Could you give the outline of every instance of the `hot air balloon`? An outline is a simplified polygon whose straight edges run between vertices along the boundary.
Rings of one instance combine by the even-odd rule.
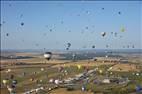
[[[2,81],[5,86],[7,84],[9,80],[7,79],[5,79]]]
[[[101,36],[102,34],[103,38],[106,34],[106,32],[101,32]]]
[[[44,71],[44,68],[41,68],[41,71]]]
[[[72,58],[74,62],[75,60],[76,54],[72,54]]]
[[[133,46],[132,44],[132,48],[135,48],[134,44]]]
[[[92,48],[95,48],[95,45],[93,45]]]
[[[101,70],[99,70],[99,73],[102,74],[104,72]]]
[[[23,16],[23,14],[21,14],[20,17],[21,19]]]
[[[115,37],[117,37],[117,32],[114,33]]]
[[[52,55],[52,53],[50,52],[46,52],[44,55],[45,59],[47,59],[49,61],[51,59]]]
[[[9,36],[9,33],[6,33],[6,36]]]
[[[88,14],[90,14],[90,12],[88,11],[85,12]]]
[[[142,87],[139,85],[137,85],[136,88],[136,92],[142,92]]]
[[[67,31],[70,32],[71,32],[71,30]]]
[[[77,65],[77,68],[80,69],[81,69],[81,65]]]
[[[11,72],[11,69],[9,69],[8,68],[7,73]]]
[[[67,46],[66,50],[70,50],[69,49],[71,45],[71,43],[67,43]]]
[[[39,80],[40,83],[44,82],[42,81],[44,80]]]
[[[86,87],[84,86],[82,86],[81,90],[84,91],[86,90]]]
[[[121,29],[121,32],[125,32],[125,28],[123,26]]]
[[[110,33],[113,34],[113,32]]]
[[[88,25],[87,27],[84,28],[87,29],[88,29]]]
[[[69,50],[68,46],[66,49],[67,50]]]
[[[15,84],[17,84],[17,80],[13,80],[12,83],[13,84],[17,85]]]
[[[120,15],[121,13],[119,10],[118,14]]]
[[[11,88],[15,89],[13,88],[16,88],[16,84],[12,84],[11,87]]]
[[[106,45],[106,48],[110,47],[108,46],[110,45]]]
[[[141,74],[137,73],[136,72],[136,76],[139,76]]]
[[[59,80],[57,78],[54,82],[55,84],[59,84]]]
[[[25,25],[24,24],[24,22],[21,22],[21,26]]]
[[[8,86],[7,88],[10,93],[11,94],[13,90],[14,89]]]
[[[51,78],[49,81],[49,83],[53,83],[54,81],[55,80]]]
[[[113,69],[111,66],[108,70],[109,71]]]
[[[30,78],[30,81],[34,81],[34,78]]]
[[[67,43],[67,46],[70,47],[71,45],[71,43]]]
[[[51,29],[48,31],[52,32],[52,29]]]

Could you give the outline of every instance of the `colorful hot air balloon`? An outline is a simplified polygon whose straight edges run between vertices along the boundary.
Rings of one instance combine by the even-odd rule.
[[[12,83],[13,84],[17,85],[16,84],[18,83],[17,80],[13,80]]]
[[[139,85],[137,85],[136,88],[136,92],[142,92],[142,87]]]

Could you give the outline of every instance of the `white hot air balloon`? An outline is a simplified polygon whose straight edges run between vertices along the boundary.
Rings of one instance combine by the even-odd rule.
[[[44,71],[44,68],[41,68],[41,71]]]
[[[59,84],[59,80],[55,80],[54,82],[55,84]]]
[[[54,79],[50,79],[49,82],[52,83],[54,82]]]
[[[11,69],[9,69],[6,71],[7,73],[11,72]]]
[[[51,60],[52,54],[51,52],[47,52],[44,54],[44,58],[48,60],[49,62],[50,58]]]
[[[13,88],[9,87],[7,87],[7,88],[10,93],[11,94],[11,93],[13,90]]]

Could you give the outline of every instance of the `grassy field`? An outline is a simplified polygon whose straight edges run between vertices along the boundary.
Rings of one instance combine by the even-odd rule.
[[[136,85],[142,85],[142,68],[141,63],[136,62],[138,63],[125,64],[121,63],[111,62],[108,61],[104,63],[103,60],[99,61],[87,60],[80,60],[75,62],[67,60],[56,60],[54,59],[45,63],[45,60],[39,56],[34,55],[34,58],[24,59],[20,59],[14,60],[12,61],[20,62],[24,62],[24,65],[5,65],[7,64],[2,65],[4,70],[0,71],[1,73],[1,77],[0,81],[1,87],[1,94],[9,94],[7,87],[3,84],[3,80],[7,78],[9,80],[7,84],[9,86],[10,86],[13,80],[17,80],[17,84],[15,89],[16,93],[17,94],[21,94],[25,92],[26,91],[39,87],[44,87],[44,90],[40,90],[37,94],[88,94],[135,94],[136,92],[135,87],[136,89]],[[62,83],[60,87],[60,85],[56,88],[52,90],[49,90],[49,88],[57,86],[54,84],[56,83],[49,83],[49,80],[52,79],[57,80],[55,79],[62,80],[72,78],[79,74],[85,73],[86,72],[90,70],[95,70],[95,72],[86,77],[81,80],[80,80],[73,82],[74,86],[65,87],[64,88]],[[113,83],[107,83],[109,84],[102,83],[102,80],[107,78],[108,79],[116,78],[119,79],[126,78],[130,80],[126,83],[121,84]],[[0,60],[3,62],[12,62],[9,60]],[[85,91],[81,91],[82,86],[86,87],[85,88]],[[14,75],[13,79],[10,79],[11,75]],[[140,64],[138,68],[136,64]],[[23,54],[25,55],[29,55],[29,53],[27,54]],[[62,68],[62,70],[58,69]],[[68,89],[71,88],[71,90]],[[20,55],[22,54],[17,54]],[[31,93],[34,94],[36,93]]]

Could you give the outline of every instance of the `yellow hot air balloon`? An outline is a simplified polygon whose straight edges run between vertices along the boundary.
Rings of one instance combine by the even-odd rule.
[[[99,73],[102,74],[104,72],[101,70],[99,70]]]
[[[8,80],[6,79],[5,80],[4,78],[3,83],[5,86],[8,82]]]
[[[123,26],[121,29],[121,32],[125,32],[125,28]]]
[[[81,69],[81,65],[77,65],[77,68],[80,69]]]

